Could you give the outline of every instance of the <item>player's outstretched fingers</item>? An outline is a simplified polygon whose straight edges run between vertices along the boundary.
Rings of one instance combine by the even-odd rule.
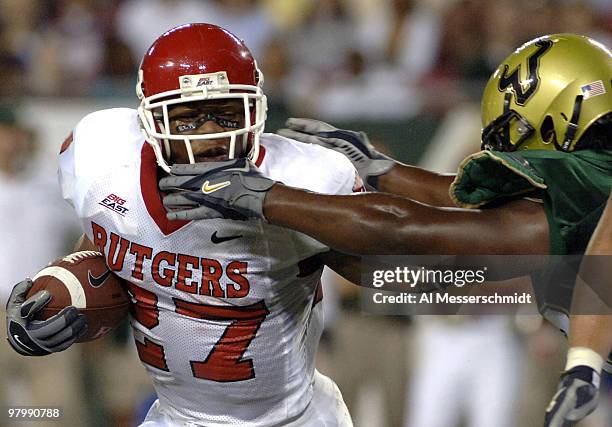
[[[290,118],[286,120],[285,125],[287,128],[304,133],[308,133],[312,134],[320,132],[326,132],[338,130],[337,128],[325,122],[317,120],[305,118]]]
[[[159,189],[163,191],[168,191],[185,190],[185,184],[191,180],[194,176],[176,176],[169,176],[162,178],[159,182]]]
[[[286,128],[282,128],[278,130],[277,129],[276,133],[281,136],[301,142],[306,143],[321,145],[328,147],[329,145],[322,140],[316,136],[305,133],[295,131],[291,129]]]
[[[174,220],[185,221],[209,219],[227,218],[230,219],[244,219],[243,217],[235,218],[236,214],[232,213],[231,215],[227,213],[225,215],[217,209],[224,209],[220,206],[216,208],[207,206],[199,206],[195,208],[179,210],[167,212],[166,216],[168,220]]]
[[[178,208],[187,207],[199,206],[198,202],[190,199],[185,196],[185,192],[183,193],[172,193],[165,196],[162,201],[163,205],[166,209],[174,209]]]
[[[203,162],[191,164],[174,164],[171,168],[171,173],[175,175],[186,175],[190,176],[206,174],[211,174],[231,168],[244,168],[246,160],[242,158],[224,161],[212,162]]]

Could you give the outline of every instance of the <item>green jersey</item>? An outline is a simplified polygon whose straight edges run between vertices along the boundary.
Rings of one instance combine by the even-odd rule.
[[[518,152],[501,152],[483,151],[468,157],[461,165],[456,179],[451,187],[451,196],[459,206],[470,208],[492,206],[512,198],[521,197],[532,197],[542,200],[549,226],[550,255],[583,254],[601,216],[612,187],[612,150],[583,150],[567,153],[558,151],[526,150]],[[531,275],[540,312],[552,323],[567,333],[569,329],[568,317],[577,273],[580,263],[580,257],[565,257],[561,259],[554,257],[544,270]]]
[[[451,188],[451,196],[460,207],[476,207],[485,206],[501,200],[516,197],[534,197],[542,199],[549,225],[551,254],[559,255],[583,253],[601,215],[612,188],[612,150],[581,150],[570,153],[544,150],[527,150],[512,153],[487,151],[477,153],[467,158],[461,165],[456,179]]]

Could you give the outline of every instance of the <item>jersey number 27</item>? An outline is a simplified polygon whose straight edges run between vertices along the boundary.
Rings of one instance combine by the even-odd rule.
[[[192,373],[197,378],[221,382],[230,382],[247,380],[255,377],[252,359],[242,359],[243,355],[269,312],[263,300],[246,306],[222,306],[192,303],[174,298],[175,311],[180,314],[197,319],[204,319],[230,322],[222,335],[213,347],[204,361],[189,361]],[[132,314],[137,322],[151,330],[159,324],[159,316],[158,299],[156,294],[131,283],[128,283],[130,296],[137,302],[133,306]],[[146,364],[165,371],[169,371],[166,361],[164,347],[144,337],[143,343],[135,339],[139,358]]]

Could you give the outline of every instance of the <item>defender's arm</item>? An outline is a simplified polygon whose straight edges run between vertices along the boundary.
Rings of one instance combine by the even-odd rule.
[[[454,208],[437,208],[392,195],[371,193],[345,196],[326,196],[288,187],[278,184],[270,188],[264,203],[264,215],[269,222],[305,233],[333,248],[345,252],[359,254],[459,254],[466,253],[486,255],[491,254],[547,254],[549,250],[548,225],[543,207],[539,204],[524,200],[513,201],[499,208],[483,210],[470,210]]]
[[[390,193],[410,198],[414,200],[434,206],[455,206],[448,193],[449,187],[453,180],[453,176],[440,174],[420,168],[403,164],[377,151],[365,133],[335,128],[330,124],[316,120],[303,118],[290,118],[284,123],[287,127],[276,131],[281,135],[301,142],[318,145],[338,152],[344,155],[351,161],[368,188]]]
[[[449,196],[449,188],[455,177],[453,174],[440,174],[414,166],[398,163],[386,173],[378,177],[378,191],[384,192],[409,198],[419,202],[433,206],[444,207],[452,207],[456,205]]]

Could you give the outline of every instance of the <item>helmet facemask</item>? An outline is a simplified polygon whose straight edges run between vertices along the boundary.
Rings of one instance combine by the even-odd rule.
[[[191,142],[197,140],[214,140],[230,138],[228,158],[233,159],[236,155],[236,144],[242,144],[242,152],[245,153],[250,142],[251,148],[247,156],[251,159],[256,159],[259,153],[259,138],[264,129],[267,106],[266,98],[261,88],[264,77],[260,74],[257,85],[230,84],[226,72],[222,71],[214,73],[180,76],[178,84],[179,88],[145,97],[142,91],[142,71],[141,69],[137,86],[137,93],[141,101],[138,112],[145,140],[153,147],[159,166],[167,172],[171,172],[168,162],[171,152],[171,141],[183,141],[190,163],[196,163]],[[244,118],[242,127],[222,132],[203,134],[188,134],[180,132],[176,133],[171,130],[169,112],[174,105],[216,100],[231,100],[233,99],[241,100]],[[194,120],[193,127],[202,119],[211,120],[223,127],[233,128],[233,123],[212,114],[204,114]]]
[[[534,127],[523,117],[517,112],[510,108],[511,94],[507,93],[504,99],[504,112],[483,129],[481,149],[485,150],[504,151],[516,151],[520,145],[528,139],[535,131]]]
[[[504,151],[515,151],[536,132],[536,128],[525,118],[516,111],[510,108],[512,94],[506,93],[504,100],[504,112],[483,129],[481,149],[485,150]],[[560,143],[554,130],[554,125],[546,126],[547,119],[553,120],[550,116],[546,116],[539,128],[543,142],[552,142],[558,151],[570,151],[569,148],[575,140],[579,122],[583,95],[576,96],[572,115],[567,122],[567,126],[563,140]]]

